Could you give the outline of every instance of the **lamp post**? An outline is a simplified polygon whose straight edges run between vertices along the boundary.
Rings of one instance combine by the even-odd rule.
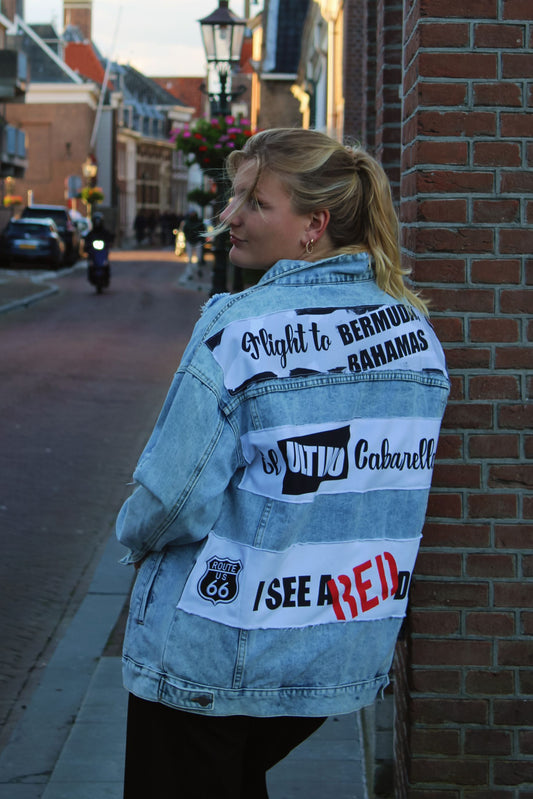
[[[246,20],[237,17],[228,7],[228,0],[219,0],[218,8],[207,16],[200,20],[201,32],[208,67],[217,73],[219,86],[218,91],[208,92],[211,116],[228,116],[231,112],[231,103],[245,91],[246,87],[239,87],[234,91],[228,86],[233,68],[239,64],[246,25]],[[227,291],[228,237],[226,233],[216,236],[214,243],[214,264],[212,286],[212,294]],[[219,198],[217,213],[222,210],[225,200],[226,179],[224,178],[217,194]]]
[[[82,171],[87,187],[91,188],[96,186],[96,179],[98,172],[98,167],[96,159],[93,155],[89,155],[82,165]],[[88,215],[90,219],[92,215],[92,204],[88,203],[87,204]]]

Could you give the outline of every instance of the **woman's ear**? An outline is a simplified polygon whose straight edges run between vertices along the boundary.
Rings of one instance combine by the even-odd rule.
[[[319,240],[326,230],[328,226],[330,218],[330,213],[328,209],[318,209],[311,214],[309,224],[307,229],[316,243]]]

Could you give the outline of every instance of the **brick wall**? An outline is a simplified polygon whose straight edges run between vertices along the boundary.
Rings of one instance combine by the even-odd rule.
[[[23,128],[26,134],[28,158],[28,166],[23,179],[17,180],[16,185],[17,192],[25,198],[29,189],[33,192],[33,202],[37,203],[62,205],[66,203],[66,180],[69,175],[77,175],[82,178],[81,167],[89,149],[89,137],[94,123],[95,109],[84,103],[25,103],[6,105],[6,116],[9,123]]]
[[[396,795],[419,799],[475,799],[524,799],[533,797],[533,609],[533,468],[532,341],[533,223],[533,3],[529,0],[404,0],[404,43],[401,211],[406,262],[413,267],[415,281],[432,301],[432,320],[445,347],[453,385],[442,433],[424,537],[412,590],[408,634],[408,657],[402,649],[409,687],[407,699],[401,696],[403,731],[408,728],[408,743],[399,750],[400,776]]]

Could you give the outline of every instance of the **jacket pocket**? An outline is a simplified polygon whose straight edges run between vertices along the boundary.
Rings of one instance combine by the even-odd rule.
[[[145,618],[152,594],[154,584],[158,574],[165,552],[163,551],[150,557],[142,566],[134,587],[134,593],[135,603],[132,603],[132,607],[136,608],[134,614],[135,621],[139,624],[144,624]]]

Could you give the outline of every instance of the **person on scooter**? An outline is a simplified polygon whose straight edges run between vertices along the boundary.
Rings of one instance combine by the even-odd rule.
[[[85,238],[84,243],[84,247],[85,253],[89,261],[87,277],[90,283],[96,286],[97,292],[101,293],[102,289],[108,287],[110,280],[110,269],[108,257],[108,253],[114,241],[114,234],[109,230],[105,226],[102,214],[96,212],[92,218],[92,228]]]
[[[114,235],[110,230],[105,227],[103,215],[98,212],[93,214],[92,219],[92,227],[89,233],[85,236],[84,245],[86,251],[93,246],[93,242],[96,240],[103,240],[107,250],[110,249],[114,241]]]

